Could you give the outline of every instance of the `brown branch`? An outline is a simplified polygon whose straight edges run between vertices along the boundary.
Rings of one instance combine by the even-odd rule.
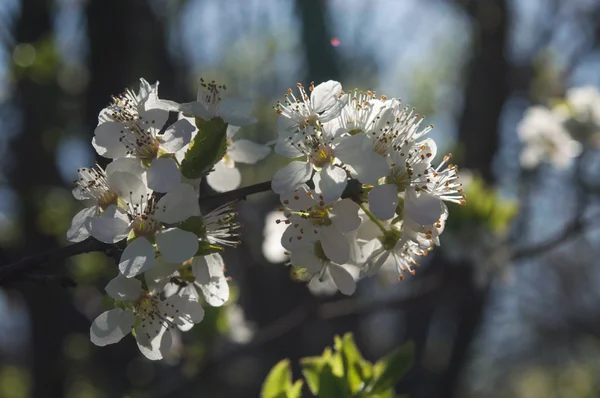
[[[103,243],[92,238],[88,238],[87,240],[71,244],[42,253],[29,256],[10,264],[0,266],[0,283],[17,278],[33,270],[42,268],[48,265],[59,262],[67,258],[81,254],[95,252],[104,252],[110,255],[114,255],[115,250],[118,250],[116,245]],[[230,191],[199,198],[199,204],[205,204],[224,203],[236,200],[243,200],[250,195],[271,190],[271,182],[267,181]]]

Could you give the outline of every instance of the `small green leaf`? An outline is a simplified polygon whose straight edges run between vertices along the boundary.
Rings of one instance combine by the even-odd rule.
[[[302,380],[297,380],[286,392],[286,397],[289,398],[300,398],[302,394],[302,390],[303,382]]]
[[[192,216],[180,224],[179,224],[178,228],[187,231],[192,232],[199,237],[204,237],[206,234],[206,227],[202,216]]]
[[[321,369],[319,376],[319,387],[317,397],[322,398],[331,398],[348,397],[350,394],[349,388],[342,378],[335,375],[330,364],[326,363]]]
[[[306,357],[301,359],[302,373],[312,394],[317,395],[319,388],[319,377],[322,367],[327,363],[327,359],[323,357]]]
[[[191,142],[183,160],[181,163],[181,172],[184,177],[190,179],[197,179],[207,174],[213,167],[218,162],[222,159],[226,152],[227,142],[226,132],[228,124],[222,118],[216,117],[206,121],[196,118],[196,124],[198,128],[198,132]]]
[[[288,359],[284,359],[276,364],[269,373],[263,384],[261,391],[261,398],[287,398],[286,392],[292,388],[292,376],[290,368],[290,362]]]
[[[414,354],[415,348],[413,342],[408,342],[398,348],[375,364],[374,368],[375,376],[368,391],[374,394],[381,394],[394,387],[402,378],[411,367],[414,359]]]
[[[336,337],[335,342],[335,348],[341,355],[344,371],[344,376],[347,382],[351,392],[357,392],[366,383],[370,380],[372,373],[372,365],[363,359],[358,349],[355,344],[351,333],[346,333],[341,339]]]

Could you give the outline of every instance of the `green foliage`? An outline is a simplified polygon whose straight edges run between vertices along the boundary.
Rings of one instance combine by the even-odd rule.
[[[493,189],[487,186],[481,178],[474,176],[472,180],[465,189],[465,193],[467,197],[467,205],[453,208],[452,215],[447,221],[447,229],[458,230],[466,226],[469,227],[482,225],[494,233],[501,234],[506,231],[518,211],[518,207],[516,202],[502,197]]]
[[[279,362],[272,368],[263,384],[261,392],[261,398],[300,398],[303,384],[302,380],[297,380],[294,384],[292,381],[292,373],[290,367],[290,360],[284,359]]]
[[[184,177],[190,179],[196,179],[205,176],[213,167],[218,162],[222,159],[226,152],[227,144],[227,140],[226,133],[228,125],[224,120],[218,117],[215,117],[207,121],[196,118],[196,125],[198,128],[198,132],[190,144],[184,159],[181,164],[181,172]]]
[[[309,391],[314,396],[321,398],[353,397],[360,398],[391,398],[395,397],[394,387],[404,376],[412,364],[414,355],[414,344],[408,343],[398,348],[379,361],[373,364],[363,358],[355,344],[352,335],[348,333],[342,337],[336,336],[334,340],[334,348],[327,347],[321,356],[308,357],[301,359],[302,373]],[[282,360],[272,369],[264,383],[261,398],[283,398],[300,396],[301,380],[293,384],[288,360]]]

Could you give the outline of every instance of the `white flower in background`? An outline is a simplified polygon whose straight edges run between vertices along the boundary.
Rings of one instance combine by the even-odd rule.
[[[565,98],[570,109],[570,113],[573,118],[583,123],[595,123],[596,125],[600,123],[600,92],[597,87],[589,85],[586,86],[571,88],[567,90]]]
[[[281,241],[284,233],[287,228],[287,224],[281,221],[277,222],[280,219],[281,211],[270,211],[265,218],[265,223],[263,231],[263,235],[262,252],[264,257],[271,263],[282,263],[288,260],[289,257],[286,253],[286,249],[282,246]]]
[[[117,343],[134,329],[139,350],[148,358],[152,360],[162,359],[168,352],[172,343],[170,330],[176,326],[183,330],[187,330],[203,320],[204,311],[197,301],[185,296],[174,295],[163,300],[153,292],[143,290],[140,280],[134,279],[129,279],[119,275],[106,286],[106,292],[113,298],[121,303],[122,308],[114,308],[99,315],[92,324],[90,330],[90,338],[93,343],[99,346]]]
[[[288,91],[283,102],[278,101],[275,107],[276,112],[280,115],[277,122],[278,126],[280,139],[285,139],[300,131],[305,129],[310,126],[316,126],[318,122],[324,123],[338,117],[345,103],[346,99],[343,93],[341,84],[339,82],[330,80],[315,87],[313,82],[309,85],[310,98],[307,94],[302,84],[298,83],[297,86],[299,93],[298,98],[294,95],[292,90],[288,88]]]
[[[235,163],[254,164],[263,159],[269,154],[271,150],[268,146],[259,144],[246,139],[233,140],[240,128],[235,126],[230,125],[227,129],[227,148],[226,153],[223,158],[214,166],[214,170],[207,176],[207,182],[215,191],[220,192],[230,191],[239,187],[241,180],[241,175],[239,171],[235,166]]]
[[[181,180],[180,172],[174,159],[170,156],[164,155],[175,153],[189,143],[195,127],[186,120],[180,120],[167,127],[162,134],[159,134],[167,121],[169,114],[168,110],[153,106],[158,106],[158,82],[152,86],[141,78],[140,91],[136,94],[129,90],[119,96],[113,98],[113,103],[100,112],[98,125],[92,142],[98,154],[107,158],[114,159],[127,156],[139,159],[142,164],[147,167],[147,182],[150,189],[159,192],[167,192],[176,188]]]
[[[596,147],[600,147],[600,92],[596,86],[587,85],[586,86],[570,88],[566,93],[565,100],[560,102],[552,107],[552,112],[562,121],[563,125],[571,135],[575,139],[584,144],[590,144]]]
[[[228,336],[231,341],[238,344],[246,344],[251,341],[255,334],[255,325],[247,321],[242,307],[236,304],[225,306],[225,312],[228,325]]]
[[[204,256],[196,256],[189,260],[182,263],[170,263],[159,257],[153,267],[144,273],[144,277],[149,288],[158,291],[163,291],[167,297],[174,294],[185,295],[198,300],[198,292],[202,294],[207,304],[215,307],[219,307],[225,304],[229,298],[230,291],[225,272],[225,265],[221,256],[217,252]]]
[[[196,101],[180,104],[177,109],[188,117],[192,116],[204,120],[209,120],[215,117],[222,118],[225,122],[234,126],[245,126],[256,123],[256,118],[250,115],[254,105],[253,101],[245,99],[221,98],[222,93],[226,90],[225,85],[220,85],[213,81],[206,83],[201,77]],[[171,110],[171,107],[166,107]]]
[[[152,192],[147,188],[141,166],[134,159],[121,158],[110,163],[104,171],[97,163],[91,168],[78,168],[79,179],[74,181],[77,186],[73,190],[74,197],[78,200],[88,200],[94,202],[92,206],[84,208],[73,217],[70,229],[67,232],[67,240],[74,242],[79,242],[87,239],[90,235],[88,226],[89,218],[96,216],[110,205],[125,205],[132,200],[137,200],[141,197],[145,197]]]
[[[314,290],[317,283],[325,283],[326,280],[333,282],[339,291],[346,295],[352,295],[356,289],[356,276],[349,272],[348,268],[344,265],[333,262],[326,254],[321,242],[317,242],[309,245],[306,245],[291,252],[290,259],[290,263],[294,266],[302,269],[308,274],[305,276],[311,280],[318,280],[312,284]]]
[[[119,267],[122,274],[128,277],[133,277],[149,269],[154,263],[156,250],[151,240],[154,240],[161,255],[168,261],[174,263],[186,261],[195,255],[199,245],[198,238],[194,233],[182,230],[176,227],[167,227],[162,224],[175,224],[200,214],[196,193],[191,185],[180,183],[177,189],[163,196],[160,200],[156,201],[154,196],[142,197],[139,203],[132,202],[126,211],[112,204],[99,216],[90,220],[90,232],[93,237],[105,243],[116,243],[126,238],[132,232],[134,237],[128,243],[120,258]]]
[[[569,133],[564,127],[560,119],[550,110],[542,106],[534,106],[526,110],[524,117],[517,127],[517,132],[524,145],[521,151],[520,157],[521,165],[527,169],[533,169],[543,162],[547,161],[551,162],[554,166],[560,169],[568,166],[573,158],[579,155],[581,148],[580,144],[571,137]]]
[[[326,202],[321,195],[309,190],[306,184],[290,194],[281,195],[281,202],[286,208],[284,214],[288,219],[284,221],[288,226],[281,239],[281,245],[292,253],[303,246],[310,246],[315,242],[319,241],[326,256],[337,264],[345,264],[350,258],[350,245],[344,234],[356,230],[360,225],[361,220],[358,214],[359,206],[350,199],[345,199],[333,202]]]

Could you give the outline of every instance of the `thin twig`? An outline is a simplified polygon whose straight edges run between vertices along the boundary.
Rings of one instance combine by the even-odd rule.
[[[10,264],[0,266],[0,283],[5,283],[7,280],[14,279],[28,272],[65,259],[76,255],[93,252],[105,252],[110,255],[117,249],[116,245],[103,243],[92,238],[88,238],[87,240],[51,250],[46,252],[29,256]],[[199,199],[199,204],[225,203],[236,200],[243,200],[250,195],[271,190],[271,182],[267,181],[227,192],[206,196]]]

